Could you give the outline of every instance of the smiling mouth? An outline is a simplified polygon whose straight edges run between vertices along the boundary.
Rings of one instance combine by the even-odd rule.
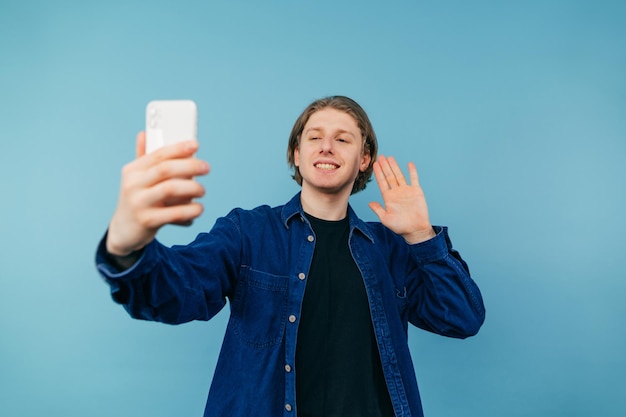
[[[338,168],[338,165],[327,163],[317,163],[319,164],[315,164],[315,167],[319,169],[326,170],[333,170]]]

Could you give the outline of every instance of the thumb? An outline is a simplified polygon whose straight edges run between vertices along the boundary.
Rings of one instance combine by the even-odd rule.
[[[139,158],[145,155],[146,151],[146,135],[145,131],[142,131],[138,133],[136,140],[136,158]]]
[[[382,219],[385,214],[385,211],[381,204],[377,202],[370,202],[368,205],[373,212],[380,218],[378,219]]]

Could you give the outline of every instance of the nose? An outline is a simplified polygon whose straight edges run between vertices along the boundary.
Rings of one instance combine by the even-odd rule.
[[[332,145],[333,143],[332,138],[328,137],[324,137],[321,141],[321,153],[332,153]]]

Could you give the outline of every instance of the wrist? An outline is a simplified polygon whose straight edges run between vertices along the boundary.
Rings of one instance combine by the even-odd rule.
[[[116,245],[112,240],[109,233],[106,240],[105,245],[106,252],[110,255],[115,257],[122,258],[130,256],[135,252],[135,250],[124,247],[120,245]]]
[[[107,237],[105,243],[105,247],[106,255],[110,262],[118,268],[124,270],[133,266],[140,258],[143,252],[143,248],[136,249],[134,248],[128,248],[120,245],[116,245],[112,239],[110,233],[107,233]]]
[[[111,264],[121,271],[124,271],[130,268],[137,263],[137,262],[141,257],[143,253],[143,250],[134,251],[129,254],[125,255],[119,255],[112,253],[107,250],[106,256]]]
[[[411,245],[421,243],[431,239],[435,237],[436,233],[432,226],[429,226],[427,229],[408,233],[402,235],[406,242]]]

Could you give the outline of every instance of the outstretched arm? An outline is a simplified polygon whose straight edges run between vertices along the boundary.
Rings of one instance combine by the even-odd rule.
[[[423,191],[419,184],[417,169],[412,162],[408,164],[410,183],[406,181],[405,177],[394,158],[380,155],[374,165],[374,173],[383,198],[384,208],[379,202],[370,202],[369,206],[379,218],[382,224],[397,234],[401,235],[410,244],[416,244],[430,239],[436,235],[429,220],[427,204]]]
[[[149,154],[145,154],[145,132],[140,132],[137,136],[137,158],[123,168],[118,204],[109,226],[106,243],[106,249],[122,267],[129,267],[137,260],[139,251],[152,241],[160,227],[169,223],[182,224],[189,223],[201,214],[203,209],[202,205],[193,199],[204,195],[204,188],[193,177],[209,173],[209,167],[206,162],[193,158],[198,146],[196,141],[181,142],[164,147]]]

